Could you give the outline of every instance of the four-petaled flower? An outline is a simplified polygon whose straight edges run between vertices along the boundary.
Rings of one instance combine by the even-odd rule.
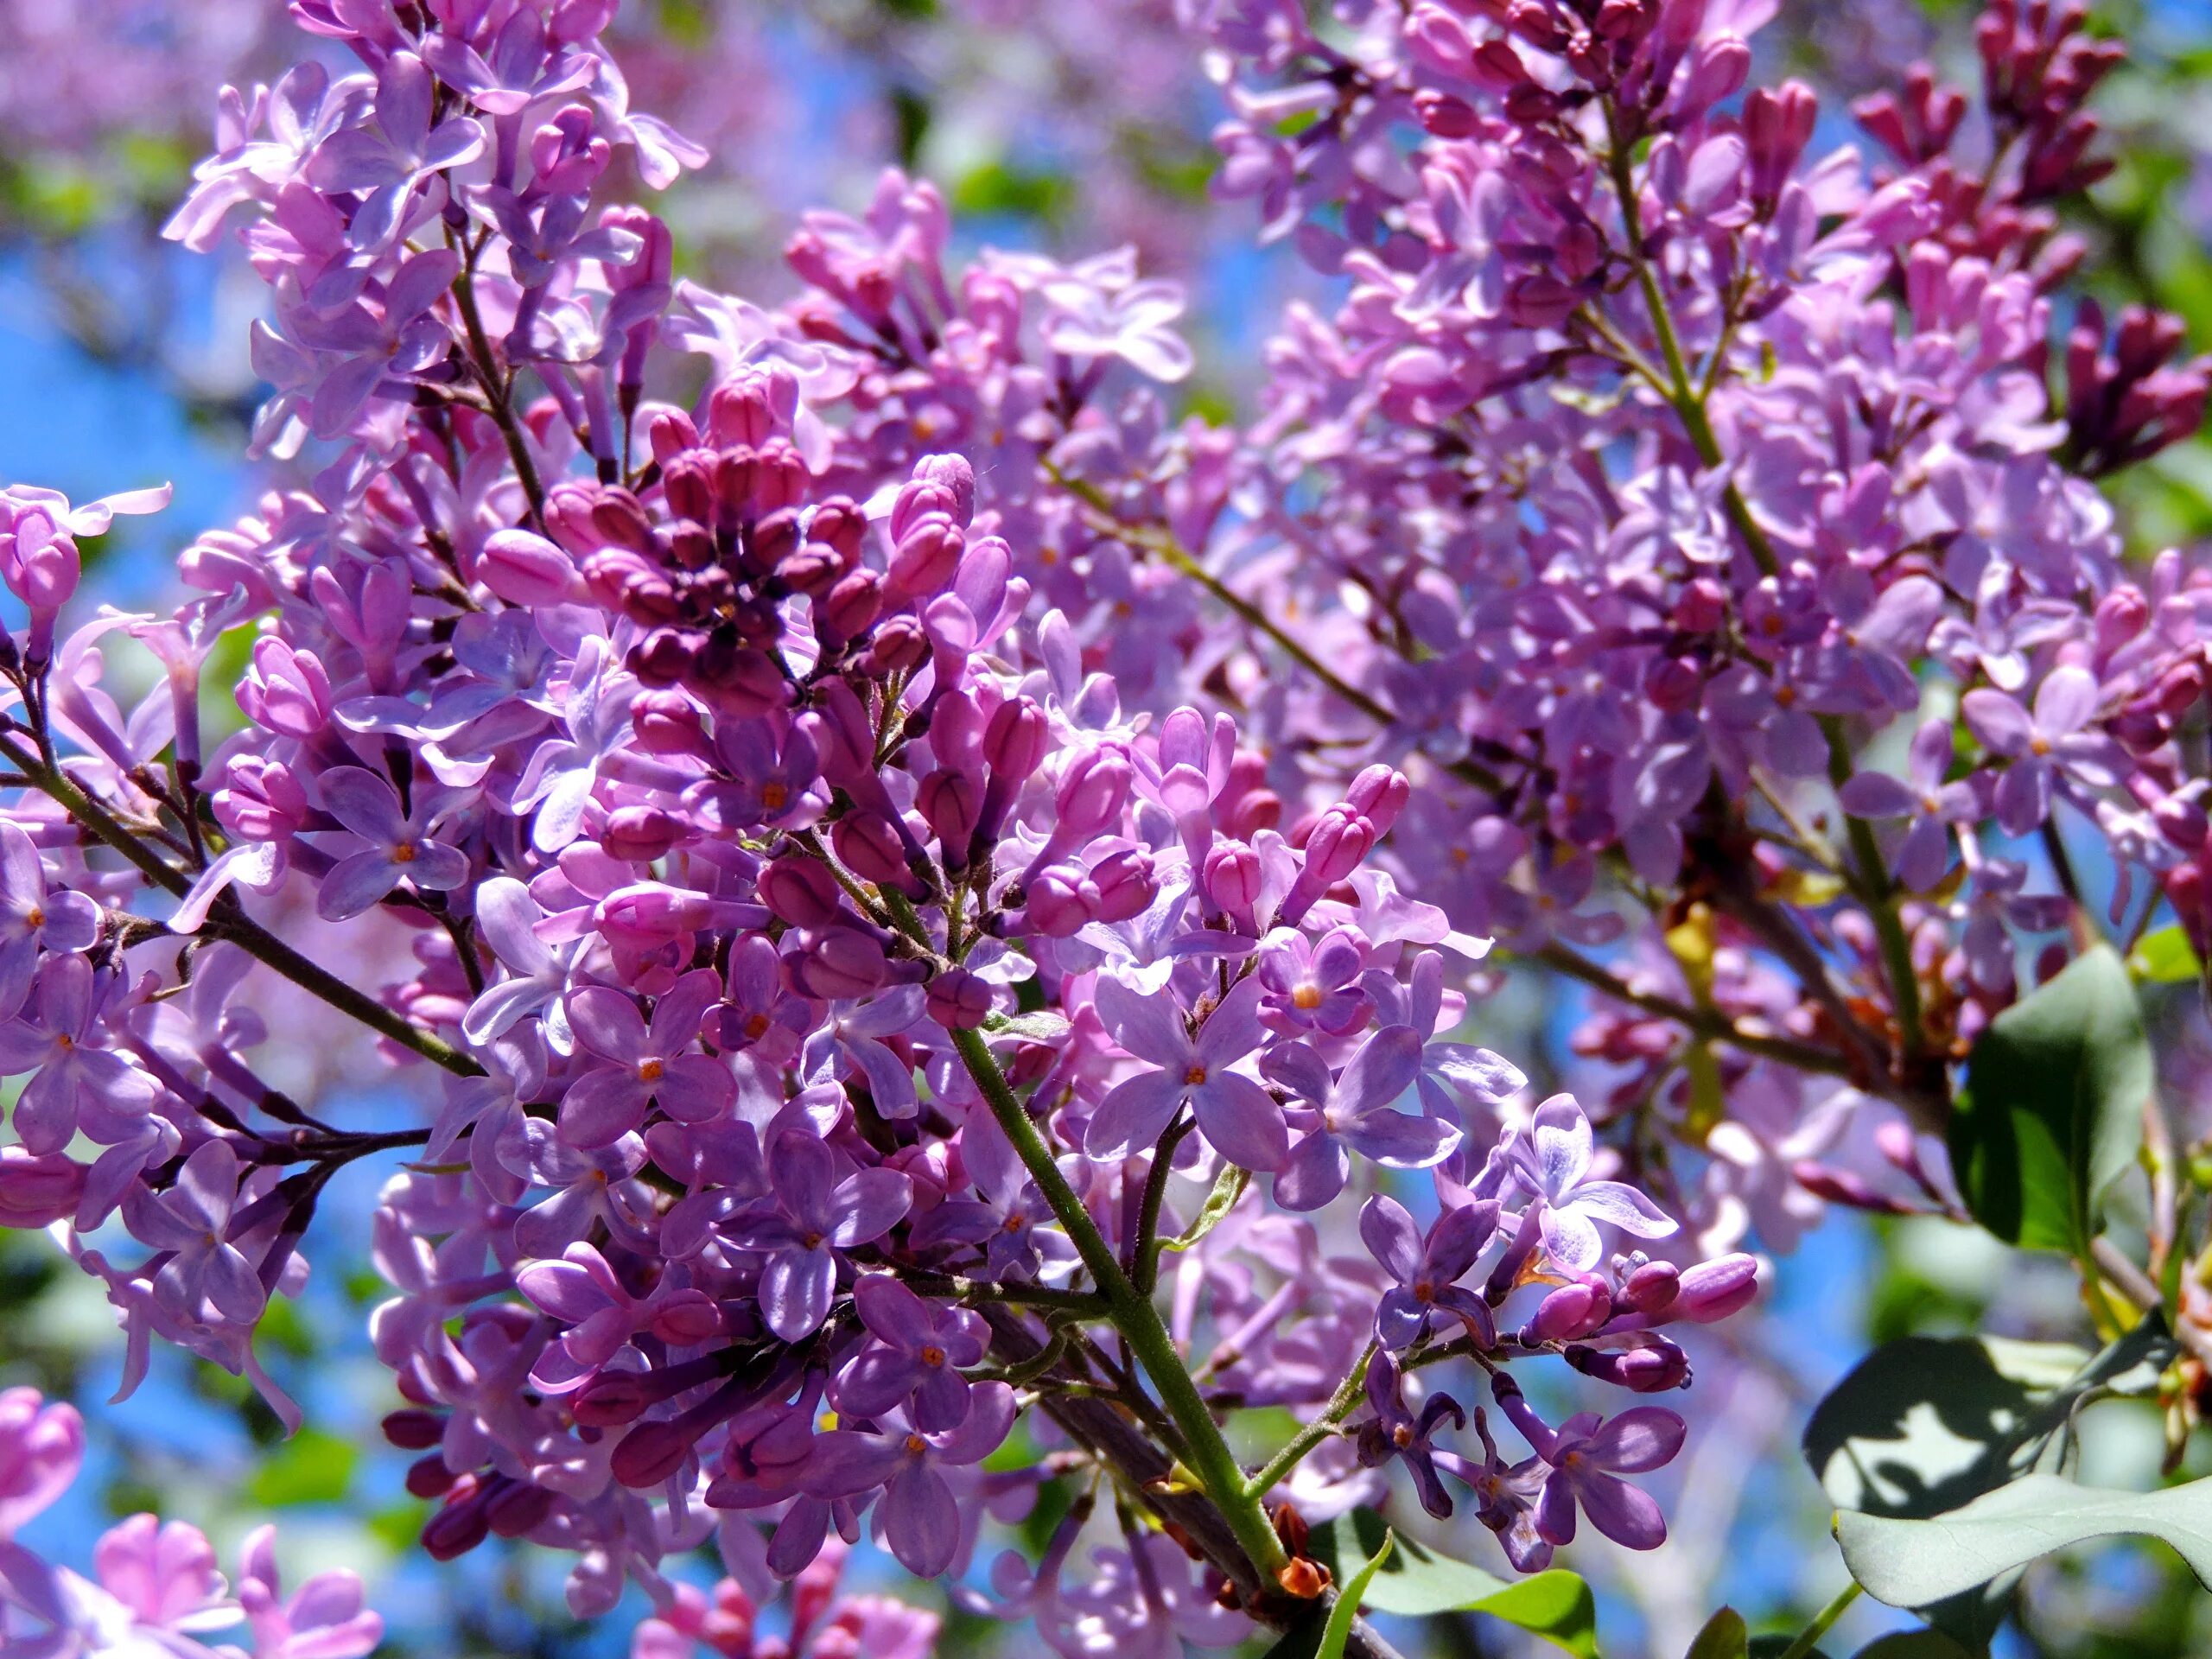
[[[1573,1097],[1558,1094],[1538,1107],[1528,1133],[1513,1147],[1514,1167],[1525,1188],[1541,1203],[1541,1230],[1545,1249],[1560,1272],[1581,1274],[1597,1267],[1604,1249],[1595,1223],[1601,1221],[1641,1237],[1662,1237],[1677,1230],[1678,1223],[1663,1214],[1646,1195],[1623,1182],[1586,1179],[1594,1156],[1591,1123]]]

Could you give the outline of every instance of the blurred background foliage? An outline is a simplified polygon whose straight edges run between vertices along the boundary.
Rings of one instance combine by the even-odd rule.
[[[1209,131],[1221,109],[1166,0],[630,0],[620,29],[635,97],[714,149],[718,162],[664,201],[685,270],[769,301],[791,292],[779,253],[800,211],[817,201],[855,208],[886,164],[938,181],[967,240],[1079,255],[1134,241],[1147,267],[1191,284],[1201,365],[1188,407],[1217,420],[1246,410],[1266,337],[1286,298],[1329,295],[1281,249],[1255,251],[1248,205],[1211,203]],[[216,88],[276,73],[301,48],[277,0],[0,0],[0,474],[89,495],[175,477],[178,506],[99,544],[92,598],[127,606],[158,594],[181,539],[249,505],[260,480],[238,459],[257,394],[243,346],[260,286],[227,263],[183,257],[157,237],[206,139]],[[393,1656],[582,1656],[626,1652],[629,1619],[581,1627],[562,1606],[559,1564],[507,1548],[436,1568],[410,1547],[427,1512],[373,1426],[397,1401],[365,1336],[383,1284],[365,1250],[376,1170],[362,1165],[332,1191],[308,1294],[271,1310],[263,1358],[307,1409],[309,1427],[289,1441],[244,1382],[167,1351],[130,1402],[105,1407],[124,1355],[99,1293],[40,1236],[0,1231],[0,1378],[79,1401],[92,1417],[92,1477],[38,1525],[66,1560],[113,1518],[153,1504],[207,1526],[226,1552],[261,1514],[283,1511],[296,1572],[344,1563],[368,1574]],[[1599,1585],[1607,1653],[1674,1659],[1723,1600],[1767,1631],[1794,1630],[1843,1583],[1822,1497],[1796,1445],[1811,1404],[1873,1344],[1968,1332],[2076,1340],[2087,1331],[2070,1268],[2017,1256],[1967,1228],[1832,1212],[1787,1261],[1765,1308],[1702,1350],[1691,1452],[1673,1468],[1675,1540],[1648,1557],[1591,1541],[1573,1563]],[[2093,245],[2091,290],[2111,308],[2146,302],[2182,315],[2199,352],[2212,347],[2212,8],[2114,0],[2095,16],[2132,54],[2098,99],[2121,164],[2071,213]],[[2174,1557],[2158,1547],[2119,1545],[2037,1566],[1997,1650],[2007,1659],[2180,1659],[2212,1653],[2212,1605]],[[1789,0],[1759,42],[1766,73],[1802,75],[1822,91],[1826,140],[1850,141],[1849,99],[1891,86],[1923,56],[1959,81],[1974,76],[1967,0]],[[2133,547],[2141,553],[2212,535],[2212,438],[2202,435],[2112,482]],[[1591,1098],[1592,1063],[1566,1050],[1580,1005],[1554,985],[1508,978],[1470,1017],[1474,1037],[1526,1060],[1540,1084],[1573,1074]],[[2212,1071],[2191,972],[2152,1007],[2185,1142],[2212,1130]],[[2154,1480],[2161,1446],[2154,1407],[2116,1403],[2090,1414],[2083,1478],[2117,1486]],[[1396,1633],[1414,1657],[1518,1655],[1530,1639],[1470,1617]],[[947,1611],[946,1656],[1032,1652],[1020,1633]],[[324,1091],[318,1110],[353,1122],[397,1110],[393,1096]],[[1841,1654],[1903,1618],[1862,1602],[1830,1640]],[[1040,1541],[1071,1496],[1049,1489],[1029,1530]],[[862,1554],[855,1572],[888,1577],[884,1561]]]

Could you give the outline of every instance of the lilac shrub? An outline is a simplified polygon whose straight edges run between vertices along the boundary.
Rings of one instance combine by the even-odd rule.
[[[2135,572],[2094,479],[2193,430],[2209,381],[2164,320],[2077,308],[2053,357],[2055,299],[2083,256],[2053,207],[2099,174],[2083,100],[2112,60],[2071,10],[1991,8],[1981,108],[1922,76],[1859,111],[1885,155],[1808,158],[1815,100],[1800,85],[1744,90],[1759,10],[1675,0],[1354,10],[1325,38],[1291,5],[1185,8],[1230,105],[1219,185],[1342,284],[1341,308],[1287,315],[1249,429],[1171,419],[1163,390],[1192,371],[1179,294],[1123,250],[1072,263],[958,245],[941,194],[894,172],[860,214],[809,213],[786,250],[802,292],[771,307],[678,276],[671,229],[609,181],[668,187],[707,154],[633,101],[607,40],[614,0],[295,3],[319,51],[271,86],[232,91],[170,235],[201,250],[236,235],[269,291],[255,450],[284,468],[250,517],[190,542],[173,614],[69,617],[83,538],[158,499],[0,493],[0,574],[26,615],[6,639],[0,1067],[25,1079],[0,1168],[0,1214],[51,1230],[117,1306],[135,1387],[156,1338],[251,1380],[284,1421],[299,1414],[256,1360],[256,1328],[303,1284],[320,1198],[347,1166],[382,1160],[371,1340],[403,1403],[385,1420],[440,1560],[503,1538],[564,1552],[577,1616],[648,1596],[637,1654],[755,1653],[755,1616],[788,1598],[786,1652],[924,1652],[934,1616],[835,1587],[861,1541],[1069,1655],[1303,1630],[1357,1567],[1340,1541],[1403,1479],[1432,1518],[1471,1514],[1514,1570],[1544,1571],[1588,1528],[1634,1550],[1668,1535],[1645,1477],[1675,1458],[1698,1327],[1739,1313],[1813,1205],[1991,1214],[1981,1177],[1959,1178],[1959,1065],[2021,997],[2020,934],[2094,926],[2059,815],[2103,836],[2127,938],[2167,912],[2202,952],[2208,826],[2190,762],[2204,688],[2205,577],[2177,554]],[[1617,1066],[1605,1095],[1550,1094],[1459,1029],[1498,973],[1493,946],[1597,994],[1577,1045]],[[374,1039],[394,1088],[374,1128],[340,1128],[264,1076],[284,1048],[251,1011],[276,985]],[[984,1551],[1051,1489],[1069,1501],[1034,1558]],[[130,640],[164,671],[136,704],[106,666]],[[246,664],[230,719],[202,675],[230,643]],[[2061,890],[2024,893],[2030,836]],[[724,1576],[703,1592],[680,1569],[707,1548]],[[1391,1650],[1356,1618],[1334,1652]]]

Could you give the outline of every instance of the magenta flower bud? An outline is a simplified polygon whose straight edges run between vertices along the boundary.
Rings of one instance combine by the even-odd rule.
[[[579,558],[607,543],[607,538],[596,528],[593,510],[598,498],[598,486],[568,479],[552,486],[547,493],[544,517],[548,534],[563,549]]]
[[[2203,694],[2204,678],[2201,664],[2192,661],[2179,664],[2162,676],[2153,691],[2158,711],[2171,720],[2187,713]]]
[[[2203,845],[2209,826],[2205,809],[2195,800],[2171,795],[2155,804],[2152,816],[2164,838],[2183,852],[2193,852]]]
[[[1378,839],[1387,834],[1411,796],[1411,785],[1403,774],[1387,766],[1376,763],[1363,769],[1347,788],[1345,799],[1369,823],[1374,838]]]
[[[949,1030],[971,1029],[981,1026],[993,1007],[993,989],[988,982],[966,969],[954,969],[935,976],[926,987],[926,1007],[931,1019]]]
[[[301,833],[312,813],[300,781],[283,763],[248,753],[232,757],[225,786],[216,791],[213,804],[219,822],[238,839],[251,841],[283,841]]]
[[[982,791],[974,779],[967,773],[948,768],[938,768],[923,779],[917,794],[917,807],[938,839],[948,869],[965,868],[979,818]]]
[[[645,880],[618,888],[601,900],[594,912],[594,923],[611,939],[643,947],[674,940],[712,924],[714,903],[706,894]]]
[[[1753,1300],[1758,1292],[1758,1262],[1751,1255],[1735,1253],[1691,1267],[1681,1274],[1680,1291],[1671,1310],[1675,1317],[1700,1324],[1713,1323],[1738,1312]]]
[[[423,1451],[438,1445],[442,1438],[446,1420],[435,1412],[410,1407],[388,1413],[381,1421],[379,1428],[388,1443],[399,1450]]]
[[[863,569],[852,570],[836,581],[820,604],[819,619],[825,635],[840,640],[857,637],[872,626],[882,610],[881,580],[873,572]]]
[[[1057,842],[1078,844],[1094,838],[1119,820],[1131,785],[1133,772],[1126,755],[1116,747],[1096,748],[1077,757],[1063,774],[1056,795]]]
[[[693,687],[707,697],[718,714],[740,719],[757,718],[785,707],[791,693],[790,683],[778,660],[764,651],[727,642],[718,631],[698,652],[693,667]]]
[[[677,518],[703,524],[710,523],[715,514],[716,457],[712,451],[695,449],[675,454],[663,461],[662,490],[671,512]]]
[[[714,467],[714,487],[716,520],[728,528],[738,525],[753,512],[760,470],[759,453],[749,445],[724,448],[716,457]]]
[[[832,496],[817,504],[808,524],[808,538],[833,549],[844,568],[849,569],[858,561],[868,524],[864,512],[849,497]]]
[[[1675,1300],[1679,1292],[1680,1271],[1670,1263],[1654,1262],[1637,1266],[1628,1276],[1623,1287],[1621,1300],[1640,1314],[1651,1315],[1665,1312]]]
[[[1563,1357],[1573,1369],[1592,1377],[1640,1394],[1663,1392],[1688,1386],[1691,1376],[1688,1356],[1676,1345],[1662,1338],[1644,1336],[1639,1339],[1647,1345],[1624,1350],[1600,1350],[1573,1344],[1563,1350]]]
[[[569,1401],[569,1411],[575,1422],[582,1427],[601,1428],[618,1427],[634,1421],[666,1394],[664,1389],[654,1387],[652,1376],[634,1371],[606,1370],[585,1384]]]
[[[51,619],[74,594],[81,574],[81,559],[73,537],[57,525],[42,507],[33,507],[20,514],[10,531],[0,536],[0,577],[36,618]]]
[[[1322,891],[1349,876],[1366,857],[1376,836],[1373,827],[1355,811],[1338,805],[1324,813],[1306,839],[1301,885],[1310,884]]]
[[[709,399],[707,435],[718,448],[741,444],[756,447],[769,439],[774,429],[774,420],[765,382],[756,377],[729,382],[717,388]]]
[[[778,579],[794,591],[816,599],[825,598],[847,567],[836,550],[822,543],[810,541],[799,544],[779,561],[774,569]]]
[[[485,1503],[476,1485],[457,1482],[453,1491],[462,1495],[454,1497],[426,1523],[421,1535],[422,1547],[434,1560],[444,1561],[455,1559],[482,1543],[490,1532]]]
[[[653,1333],[662,1340],[679,1347],[701,1344],[724,1332],[728,1325],[719,1304],[703,1290],[686,1288],[665,1294],[656,1311],[652,1326]]]
[[[1813,134],[1818,111],[1818,98],[1806,84],[1792,79],[1776,90],[1755,89],[1745,100],[1742,117],[1743,136],[1746,145],[1752,199],[1763,212],[1770,212]]]
[[[1029,926],[1045,938],[1069,938],[1095,918],[1096,894],[1081,872],[1068,867],[1052,867],[1033,877],[1026,884],[1026,913]]]
[[[652,522],[640,501],[627,491],[602,486],[592,501],[589,520],[594,531],[608,544],[625,547],[641,554],[650,554],[656,545]]]
[[[1414,95],[1415,111],[1423,130],[1435,138],[1459,139],[1471,137],[1480,128],[1480,117],[1473,106],[1462,98],[1425,87]]]
[[[828,1001],[862,996],[883,985],[889,976],[889,966],[879,941],[853,927],[834,926],[822,930],[784,957],[793,983],[803,994]]]
[[[689,833],[682,823],[663,809],[649,805],[630,805],[619,808],[608,815],[606,829],[600,837],[601,846],[611,857],[631,862],[650,862],[665,855],[679,840],[689,839]]]
[[[918,897],[927,890],[907,867],[906,843],[896,825],[882,812],[860,810],[839,820],[832,828],[832,842],[840,860],[861,880],[898,890],[910,897]]]
[[[797,450],[790,443],[779,440],[763,447],[760,454],[760,471],[754,491],[754,506],[759,514],[766,515],[804,503],[813,476]]]
[[[1702,114],[1735,94],[1745,85],[1752,62],[1749,44],[1738,35],[1725,35],[1700,45],[1677,99],[1677,108]]]
[[[930,640],[921,623],[912,616],[893,617],[877,627],[861,662],[868,672],[879,677],[917,670],[930,654]]]
[[[940,593],[951,581],[966,545],[964,534],[946,518],[931,514],[916,521],[900,538],[889,562],[885,588],[894,600],[911,600]]]
[[[1593,1333],[1612,1315],[1611,1292],[1597,1275],[1589,1275],[1554,1290],[1542,1300],[1528,1325],[1524,1338],[1535,1342],[1560,1342],[1576,1340]]]
[[[1041,707],[1027,696],[1016,696],[1001,704],[992,715],[983,738],[983,756],[995,778],[1003,777],[1010,786],[1017,786],[1033,775],[1044,759],[1050,739],[1050,724]]]
[[[1151,856],[1141,849],[1127,849],[1110,855],[1090,872],[1089,883],[1096,892],[1096,919],[1110,924],[1140,914],[1150,906],[1158,892]]]
[[[682,1468],[695,1443],[695,1432],[682,1418],[644,1422],[632,1428],[616,1449],[608,1465],[609,1472],[623,1485],[638,1491],[659,1486]]]
[[[1206,854],[1203,874],[1205,894],[1218,908],[1233,915],[1248,915],[1259,901],[1263,890],[1264,872],[1258,854],[1248,846],[1232,842],[1218,842]]]
[[[296,651],[287,641],[266,635],[255,642],[249,668],[234,693],[239,707],[256,723],[285,736],[304,739],[315,735],[328,723],[333,706],[332,688],[327,671],[313,652]]]
[[[446,1465],[442,1455],[434,1454],[419,1459],[410,1465],[403,1482],[410,1495],[423,1499],[442,1497],[454,1488],[458,1478]],[[429,1444],[436,1444],[435,1438]]]
[[[1729,591],[1713,578],[1698,577],[1685,585],[1676,600],[1673,617],[1674,626],[1686,632],[1707,633],[1719,630],[1726,623],[1730,609]]]
[[[640,749],[658,755],[703,753],[706,744],[702,712],[689,696],[671,687],[649,687],[638,694],[631,707],[632,726]]]
[[[580,566],[585,588],[592,600],[606,608],[621,611],[643,623],[673,621],[680,614],[674,586],[669,576],[637,550],[609,545],[597,548],[583,556]]]
[[[690,416],[680,410],[666,410],[655,414],[648,423],[647,436],[653,458],[665,466],[669,460],[677,453],[700,448],[700,434]]]
[[[830,872],[817,861],[793,855],[777,859],[763,868],[758,881],[758,897],[775,916],[793,925],[811,931],[832,926],[841,915],[842,891]]]
[[[505,1538],[521,1537],[540,1524],[552,1512],[556,1495],[548,1488],[512,1479],[487,1503],[486,1513],[491,1532]]]
[[[627,664],[648,690],[663,690],[671,689],[691,678],[700,643],[697,636],[684,629],[666,626],[652,629],[632,648]]]
[[[950,497],[951,516],[956,523],[964,527],[972,521],[976,490],[974,471],[967,458],[956,454],[941,454],[924,457],[915,464],[913,480],[934,486]]]
[[[2139,635],[2150,620],[2150,606],[2139,590],[2131,585],[2114,588],[2100,601],[2094,614],[2094,633],[2095,651],[2100,657],[2107,656]]]
[[[18,1144],[0,1148],[0,1224],[13,1229],[43,1228],[74,1214],[84,1192],[86,1169],[59,1152],[35,1155]]]

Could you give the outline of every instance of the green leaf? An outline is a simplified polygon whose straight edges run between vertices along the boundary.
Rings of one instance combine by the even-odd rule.
[[[1971,1659],[1967,1649],[1954,1638],[1933,1628],[1891,1633],[1878,1637],[1855,1655],[1853,1659]]]
[[[981,163],[959,177],[952,187],[951,207],[963,218],[1000,214],[1052,221],[1064,214],[1074,193],[1071,181],[1061,174],[1027,170],[996,159]]]
[[[2176,983],[2196,981],[2203,970],[2185,930],[2177,924],[2155,931],[2140,939],[2127,959],[2130,969],[2138,978],[2154,983]]]
[[[1012,1015],[995,1012],[986,1017],[982,1028],[992,1036],[1010,1036],[1025,1040],[1041,1042],[1056,1041],[1069,1031],[1071,1022],[1063,1015],[1042,1012],[1020,1013]]]
[[[1918,1519],[1943,1513],[2048,1462],[2064,1462],[2073,1414],[2094,1398],[2151,1391],[2175,1350],[2162,1319],[2154,1316],[2095,1356],[2069,1344],[2019,1343],[1993,1338],[1907,1338],[1885,1344],[1863,1360],[1815,1408],[1802,1438],[1802,1453],[1833,1503],[1842,1509]]]
[[[2097,1538],[2130,1535],[2160,1538],[2177,1551],[2202,1583],[2212,1579],[2212,1481],[2200,1481],[2145,1494],[2087,1488],[2054,1476],[2037,1473],[1977,1498],[1962,1508],[1925,1521],[1840,1512],[1835,1530],[1848,1569],[1872,1596],[1896,1607],[1922,1607],[1957,1595],[2057,1550]]]
[[[313,1427],[303,1429],[276,1450],[254,1474],[249,1487],[255,1504],[270,1508],[340,1502],[347,1493],[359,1455],[353,1442]]]
[[[1749,1637],[1745,1618],[1732,1607],[1725,1606],[1711,1618],[1694,1640],[1685,1659],[1748,1659]]]
[[[2025,1473],[2068,1468],[2073,1453],[2072,1420],[2083,1405],[2107,1395],[2150,1393],[2175,1351],[2162,1319],[2154,1316],[2095,1356],[2068,1344],[2022,1343],[1992,1338],[1945,1339],[1908,1338],[1885,1344],[1856,1367],[1815,1408],[1804,1435],[1803,1453],[1833,1502],[1841,1509],[1921,1519],[1950,1510]],[[1930,1623],[1976,1648],[1985,1644],[2007,1611],[2012,1583],[2002,1579],[1990,1586],[1924,1610]]]
[[[1376,1574],[1393,1550],[1395,1535],[1386,1529],[1376,1553],[1342,1588],[1332,1606],[1315,1659],[1341,1659],[1362,1600]]]
[[[1777,1659],[1787,1651],[1796,1637],[1786,1633],[1751,1637],[1748,1648],[1749,1659]],[[1816,1647],[1800,1659],[1829,1659],[1824,1650]]]
[[[1199,1213],[1181,1234],[1163,1243],[1162,1249],[1173,1252],[1187,1251],[1204,1238],[1228,1214],[1249,1184],[1250,1172],[1233,1164],[1224,1167]]]
[[[1575,1574],[1558,1568],[1511,1582],[1435,1552],[1411,1538],[1397,1535],[1391,1554],[1363,1592],[1364,1604],[1377,1612],[1408,1618],[1427,1618],[1446,1612],[1471,1611],[1489,1614],[1541,1637],[1582,1659],[1598,1659],[1594,1600],[1587,1584]],[[1363,1509],[1339,1518],[1314,1537],[1314,1553],[1343,1578],[1342,1564],[1370,1560],[1388,1530],[1380,1515]]]
[[[1936,1516],[2040,1465],[2057,1433],[2093,1396],[2152,1388],[2173,1351],[2163,1320],[2151,1318],[2097,1357],[2063,1343],[2011,1343],[1989,1336],[1910,1336],[1877,1348],[1820,1402],[1805,1426],[1805,1460],[1834,1505],[1882,1516]]]
[[[2108,946],[2099,946],[2082,955],[2058,976],[1998,1016],[1978,1040],[1968,1059],[1967,1086],[1948,1139],[1952,1159],[1971,1212],[1992,1234],[2018,1246],[2083,1255],[2100,1224],[2103,1195],[2134,1161],[2141,1141],[2143,1109],[2153,1086],[2152,1058],[2130,980],[2120,957]]]

